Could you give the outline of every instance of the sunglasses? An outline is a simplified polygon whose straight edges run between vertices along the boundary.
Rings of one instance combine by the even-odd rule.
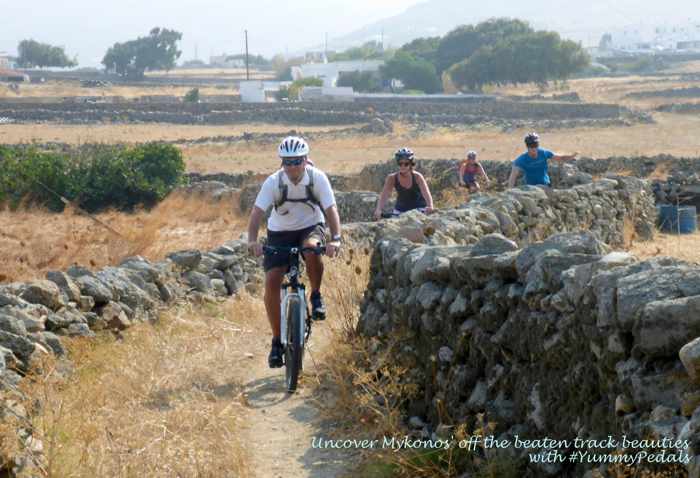
[[[399,161],[398,164],[400,167],[405,166],[409,166],[412,164],[408,161]]]
[[[538,142],[533,144],[528,144],[527,147],[528,149],[532,149],[540,147],[539,146]]]
[[[283,159],[281,163],[285,166],[298,166],[302,164],[304,160],[304,158],[298,158],[294,159]]]

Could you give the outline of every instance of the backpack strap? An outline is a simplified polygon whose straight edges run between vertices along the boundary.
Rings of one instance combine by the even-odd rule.
[[[322,213],[324,212],[322,208],[319,200],[316,196],[314,189],[314,175],[312,171],[307,168],[305,171],[309,176],[309,182],[306,186],[306,198],[302,199],[288,199],[288,185],[284,183],[282,176],[284,173],[282,169],[278,173],[278,185],[276,197],[274,203],[274,208],[276,209],[286,202],[299,202],[312,203],[308,205],[313,209],[314,206],[318,206],[321,209]]]
[[[276,209],[286,202],[287,202],[288,192],[288,186],[284,182],[282,176],[284,170],[280,170],[277,174],[278,178],[278,187],[276,197],[275,195],[274,208]]]

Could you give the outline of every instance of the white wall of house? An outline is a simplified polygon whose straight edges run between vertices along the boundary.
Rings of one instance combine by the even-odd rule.
[[[250,80],[246,81],[240,81],[239,90],[241,97],[241,102],[247,103],[262,102],[268,102],[268,94],[279,91],[282,86],[289,86],[291,82],[270,81],[256,80]]]
[[[291,67],[291,73],[293,80],[298,80],[304,78],[319,78],[323,80],[323,87],[335,87],[340,73],[347,72],[368,72],[378,71],[380,66],[385,62],[381,60],[358,60],[356,61],[345,61],[326,63],[309,63]]]

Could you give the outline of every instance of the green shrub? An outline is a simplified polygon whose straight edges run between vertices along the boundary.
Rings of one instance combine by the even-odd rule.
[[[42,204],[55,211],[61,211],[64,207],[61,196],[71,201],[76,201],[81,208],[93,212],[110,207],[126,210],[131,210],[138,205],[153,206],[180,183],[184,170],[184,163],[180,150],[171,145],[150,143],[133,147],[106,145],[85,145],[79,149],[66,152],[41,151],[36,148],[17,147],[0,149],[0,202],[8,202],[15,207],[23,197],[35,203]]]
[[[184,102],[191,103],[198,103],[200,99],[200,97],[199,88],[193,88],[186,93],[184,97]]]

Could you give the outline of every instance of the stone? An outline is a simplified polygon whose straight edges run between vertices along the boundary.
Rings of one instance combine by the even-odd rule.
[[[110,302],[104,306],[99,310],[99,314],[110,328],[120,330],[124,330],[131,326],[131,322],[122,307],[118,303]]]
[[[202,253],[198,250],[183,250],[181,251],[175,252],[167,255],[167,257],[180,267],[186,270],[191,270],[197,268],[202,258]]]
[[[41,338],[41,340],[47,344],[51,349],[55,355],[59,356],[63,356],[67,353],[59,337],[52,332],[45,331],[37,333]]]
[[[68,274],[58,271],[49,271],[46,275],[47,280],[54,282],[69,301],[79,303],[80,297],[80,289],[78,286]]]
[[[206,275],[196,271],[187,271],[183,276],[186,282],[195,290],[202,293],[207,293],[211,291],[212,287],[211,283],[211,279]]]
[[[93,298],[96,306],[104,305],[115,299],[113,291],[98,279],[92,275],[84,275],[75,279],[83,295],[89,296]]]
[[[450,348],[446,346],[441,346],[438,352],[438,358],[441,363],[446,364],[450,364],[452,361],[453,356],[453,352]]]
[[[634,330],[635,343],[633,348],[640,353],[652,358],[671,357],[676,357],[682,347],[695,337],[700,336],[700,295],[696,296],[649,302],[643,308]]]
[[[620,326],[625,330],[631,330],[636,322],[639,313],[651,302],[688,296],[700,295],[700,269],[683,266],[669,266],[665,267],[651,267],[639,272],[621,277],[617,283],[617,315]]]
[[[492,233],[484,236],[474,245],[470,252],[470,256],[475,256],[497,254],[513,251],[518,249],[518,244],[499,233]]]
[[[425,424],[421,418],[417,416],[411,416],[409,419],[409,426],[411,429],[418,430],[425,428]]]
[[[212,279],[211,282],[211,286],[214,291],[215,294],[221,296],[226,296],[228,295],[228,291],[225,283],[224,280],[218,279]]]
[[[615,413],[619,416],[631,413],[635,411],[635,407],[634,403],[631,398],[623,394],[621,394],[616,397],[615,404]]]
[[[24,285],[23,290],[19,297],[32,304],[40,304],[44,305],[52,310],[56,310],[63,306],[63,302],[61,299],[61,291],[57,285],[53,282],[48,280],[35,280]]]
[[[423,309],[428,310],[432,309],[438,304],[440,299],[442,295],[442,289],[436,284],[432,282],[427,282],[422,284],[418,291],[417,300],[421,305]]]
[[[0,330],[1,330],[22,336],[27,336],[27,329],[23,320],[12,315],[4,313],[0,310]]]
[[[696,380],[700,379],[700,336],[682,346],[679,352],[679,357],[689,376],[692,380]]]
[[[35,350],[35,345],[27,338],[23,336],[0,330],[0,346],[10,350],[23,362],[27,363],[29,358]]]
[[[478,381],[471,393],[469,398],[467,402],[467,406],[469,410],[476,411],[482,411],[487,401],[487,391],[488,389],[486,381]]]
[[[80,297],[78,303],[79,306],[81,311],[88,312],[90,311],[94,308],[95,304],[95,300],[93,297],[86,295],[80,295]]]

